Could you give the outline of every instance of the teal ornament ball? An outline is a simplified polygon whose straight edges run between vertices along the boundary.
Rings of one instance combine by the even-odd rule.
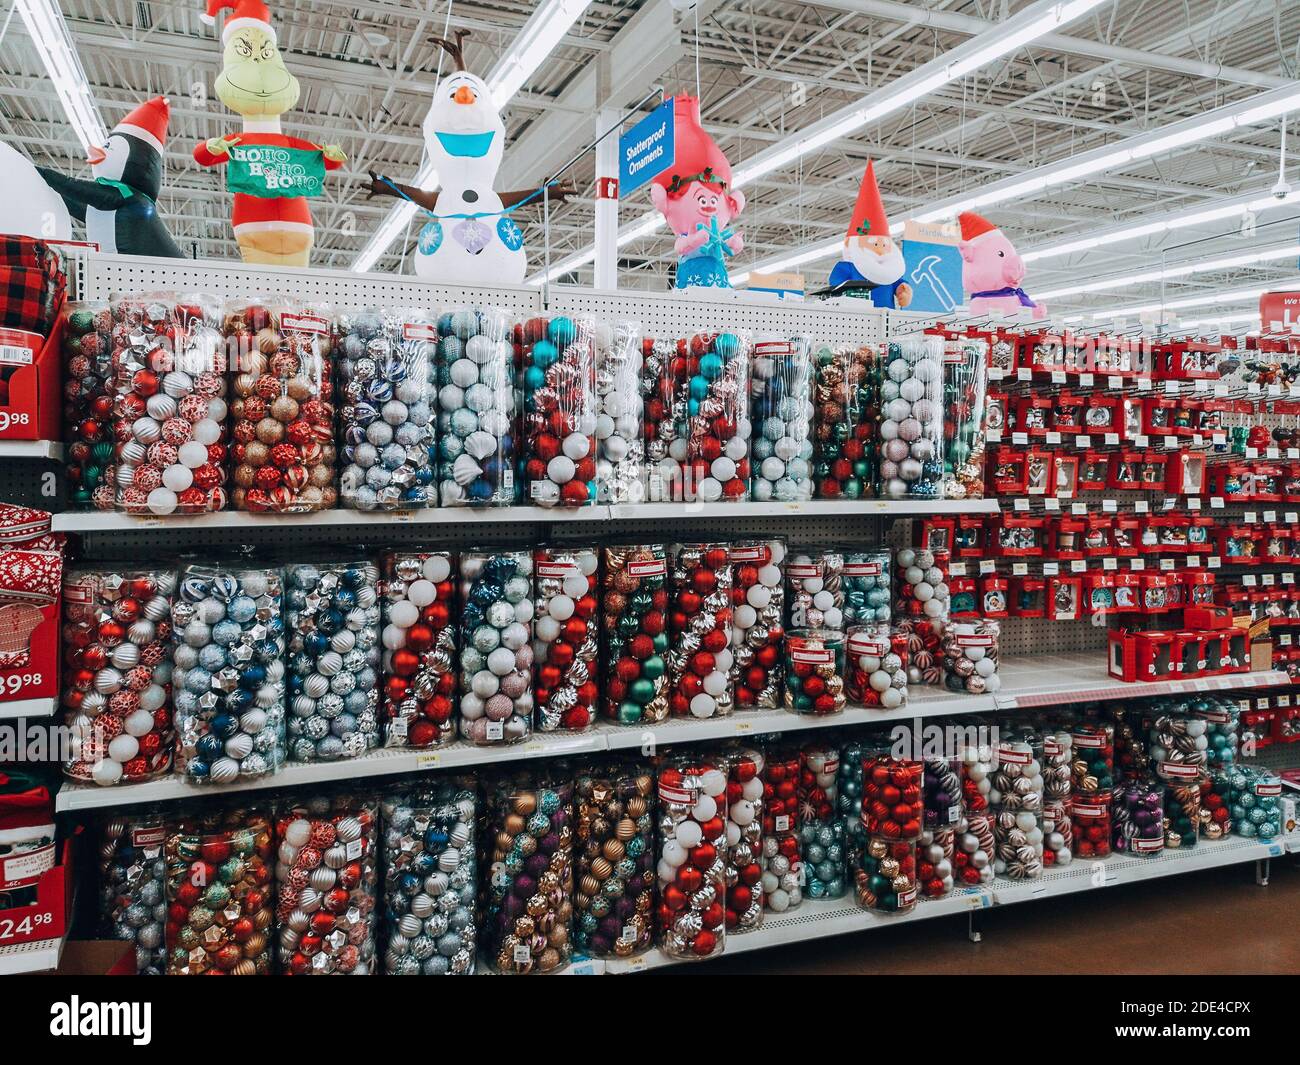
[[[572,319],[562,316],[551,319],[548,325],[547,333],[550,343],[561,349],[573,343],[576,338],[576,327]]]
[[[722,376],[724,365],[722,357],[716,353],[708,353],[700,358],[700,374],[709,381],[715,381]]]

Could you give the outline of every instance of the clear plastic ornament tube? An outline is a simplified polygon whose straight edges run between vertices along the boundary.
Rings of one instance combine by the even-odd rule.
[[[74,735],[73,757],[63,763],[63,773],[72,779],[106,785],[138,783],[171,771],[175,744],[172,704],[172,604],[177,582],[175,571],[98,568],[71,570],[64,577],[62,633],[63,638],[61,703],[65,722]]]
[[[763,808],[763,875],[761,880],[764,909],[779,913],[798,907],[802,901],[804,881],[800,837],[801,811],[799,801],[800,757],[798,749],[780,747],[767,750],[762,777],[764,789]]]
[[[838,810],[839,749],[835,746],[809,745],[800,751],[799,805],[802,812],[799,829],[800,849],[804,881],[803,891],[809,899],[841,898],[847,892],[846,865],[846,829]]]
[[[655,871],[655,777],[648,766],[618,763],[611,766],[601,765],[579,775],[575,782],[575,892],[574,940],[577,950],[594,957],[630,957],[649,949],[653,942]]]
[[[172,609],[173,641],[172,657],[175,722],[178,738],[178,768],[191,783],[223,785],[276,773],[285,759],[285,635],[282,617],[283,595],[281,570],[230,564],[192,564],[182,571],[178,593]]]
[[[938,499],[942,496],[943,480],[942,450],[944,421],[943,398],[943,340],[938,337],[892,338],[888,343],[880,394],[880,477],[883,497],[893,499],[911,498]]]
[[[845,686],[845,637],[843,632],[821,629],[792,629],[786,634],[785,709],[801,714],[827,715],[842,713],[847,705]]]
[[[113,510],[115,503],[113,472],[115,446],[112,425],[114,398],[113,360],[115,323],[112,307],[105,301],[69,302],[63,311],[64,327],[62,344],[63,390],[63,437],[67,455],[66,474],[70,502],[75,509]]]
[[[857,705],[894,710],[906,705],[908,693],[908,641],[905,635],[892,632],[887,624],[854,625],[846,635],[846,691],[849,701]]]
[[[259,809],[230,808],[219,811],[186,814],[168,833],[165,845],[167,919],[167,976],[219,974],[246,976],[271,974],[273,962],[275,842],[270,818]]]
[[[437,387],[437,473],[441,506],[507,506],[517,501],[515,461],[518,426],[518,400],[516,392],[513,325],[506,311],[488,308],[460,308],[440,315],[437,325],[436,383]]]
[[[813,495],[813,441],[812,360],[810,343],[806,337],[787,338],[763,335],[755,337],[751,356],[750,419],[752,426],[750,486],[750,499],[761,502],[772,500],[787,502],[810,500]]]
[[[726,942],[725,895],[727,784],[725,769],[714,760],[682,755],[671,759],[661,767],[657,779],[659,846],[656,870],[659,890],[658,943],[667,956],[680,960],[695,960],[721,955]]]
[[[880,396],[883,361],[875,348],[868,346],[856,348],[835,348],[823,346],[815,353],[815,406],[814,489],[818,499],[873,499],[878,492]]]
[[[378,890],[378,803],[373,797],[335,794],[292,798],[277,817],[276,914],[279,933],[278,958],[282,975],[369,975],[377,972],[375,963]]]
[[[786,553],[785,543],[779,539],[734,541],[729,549],[733,568],[732,617],[733,679],[738,709],[774,709],[781,705],[785,670],[783,653],[785,602],[782,568]]]
[[[1015,880],[1040,878],[1043,870],[1043,805],[1044,779],[1042,769],[1042,739],[1034,730],[1022,729],[1003,736],[998,746],[989,795],[990,806],[993,812],[996,843],[995,872],[1000,876]]]
[[[482,922],[481,943],[484,959],[499,973],[527,974],[552,972],[568,961],[572,951],[571,924],[574,890],[572,858],[573,844],[573,787],[571,781],[541,781],[524,777],[497,782],[488,790],[485,847],[489,866],[480,877]]]
[[[335,353],[338,375],[339,428],[342,451],[340,494],[343,507],[369,512],[421,509],[437,505],[435,450],[436,355],[439,337],[436,315],[417,308],[398,309],[370,308],[340,315]]]
[[[285,619],[288,641],[288,713],[285,720],[290,762],[332,761],[359,757],[379,745],[380,736],[379,713],[381,652],[380,643],[379,566],[364,557],[355,559],[290,564],[285,570]]]
[[[715,334],[696,334],[687,343],[688,441],[684,496],[688,501],[717,502],[742,502],[748,497],[750,473],[750,442],[752,427],[749,417],[750,340],[746,334],[723,332]]]
[[[450,741],[455,735],[458,686],[456,670],[458,630],[454,622],[456,557],[449,551],[395,551],[386,552],[382,559],[381,607],[383,656],[385,741],[388,747],[431,747]]]
[[[522,429],[525,499],[534,505],[545,507],[580,507],[595,503],[597,466],[596,441],[597,420],[595,323],[592,319],[557,316],[530,319],[517,328],[516,335],[522,351]]]
[[[938,899],[948,896],[955,886],[954,869],[954,860],[956,840],[956,825],[925,829],[917,845],[918,865],[917,875],[920,894],[926,899]]]
[[[761,926],[763,914],[762,900],[764,788],[762,776],[766,757],[756,748],[741,747],[727,752],[728,795],[726,869],[726,925],[729,933],[747,932]]]
[[[607,545],[602,548],[601,593],[603,662],[606,670],[601,692],[604,717],[627,725],[665,721],[669,714],[667,669],[668,637],[667,551],[663,544]]]
[[[685,472],[688,456],[690,402],[687,369],[686,342],[662,338],[645,338],[642,343],[644,369],[641,381],[646,459],[647,499],[651,502],[681,501],[684,497]]]
[[[983,499],[986,440],[985,430],[988,345],[983,339],[963,337],[945,341],[943,353],[943,394],[944,430],[942,495],[950,499]]]
[[[597,502],[601,504],[639,504],[646,500],[645,438],[643,432],[643,400],[641,392],[644,358],[640,323],[621,321],[610,325],[598,323],[595,330],[596,356],[596,390]]]
[[[213,297],[197,293],[178,295],[163,293],[124,298],[114,304],[113,352],[115,465],[113,471],[117,508],[131,514],[160,516],[197,514],[220,510],[226,507],[227,412],[226,393],[227,364],[220,329],[219,302]]]
[[[598,548],[558,545],[534,550],[534,568],[533,671],[537,731],[584,731],[594,725],[599,694],[598,630],[599,574]]]
[[[222,329],[231,376],[231,498],[234,509],[260,513],[309,513],[337,505],[335,423],[333,399],[333,311],[328,305],[295,303],[280,300],[227,302],[223,315]]]
[[[917,850],[917,840],[899,840],[869,836],[863,848],[861,865],[855,874],[855,895],[859,905],[865,909],[895,914],[910,912],[915,906],[919,893]]]
[[[941,642],[944,659],[944,684],[950,691],[974,694],[992,693],[1000,690],[1001,680],[997,672],[1001,626],[997,620],[983,618],[974,620],[952,621],[947,624]]]
[[[875,623],[887,625],[891,620],[891,566],[890,553],[886,550],[866,550],[846,547],[843,551],[843,566],[841,572],[843,626],[846,630],[853,625]]]
[[[422,782],[385,795],[382,802],[383,879],[384,973],[391,975],[469,975],[475,972],[476,952],[477,853],[476,848],[477,800],[473,780],[439,779]]]
[[[533,613],[533,564],[531,551],[504,549],[493,551],[465,551],[460,554],[460,734],[479,746],[518,742],[530,736],[533,705],[531,675],[534,658],[531,644]]]
[[[135,975],[163,975],[167,964],[165,930],[169,918],[166,897],[166,866],[163,851],[167,836],[167,823],[157,810],[132,808],[124,813],[109,813],[98,822],[99,894],[100,936],[134,944]]]
[[[733,574],[728,543],[678,543],[670,547],[671,565],[670,648],[666,656],[669,680],[669,705],[672,716],[702,719],[731,714],[734,703],[731,669],[735,658],[732,651],[732,596]]]
[[[812,628],[841,629],[844,623],[843,554],[838,548],[808,547],[792,547],[786,562],[785,573],[788,585],[790,624],[792,628]]]
[[[1128,781],[1115,787],[1113,795],[1113,843],[1115,851],[1139,857],[1155,857],[1164,851],[1163,813],[1164,787],[1152,778]]]

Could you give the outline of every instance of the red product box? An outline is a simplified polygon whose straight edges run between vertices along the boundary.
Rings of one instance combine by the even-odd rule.
[[[991,436],[1009,433],[1015,429],[1014,417],[1011,413],[1007,394],[1003,392],[989,392],[986,397],[985,430]]]
[[[1189,626],[1204,629],[1213,628],[1217,626],[1196,623],[1188,613],[1198,608],[1214,610],[1214,594],[1215,578],[1214,571],[1202,569],[1185,571],[1181,576],[1185,591],[1183,599],[1185,606],[1184,620]]]
[[[1093,393],[1084,415],[1086,430],[1089,434],[1100,435],[1113,432],[1118,433],[1120,426],[1119,408],[1120,402],[1118,398]]]
[[[1110,466],[1110,456],[1107,452],[1090,449],[1083,454],[1078,477],[1078,487],[1080,491],[1103,490],[1107,485]]]
[[[1143,681],[1157,681],[1175,676],[1175,661],[1173,657],[1173,634],[1165,631],[1152,630],[1133,634],[1136,653],[1137,679]]]
[[[1139,488],[1139,474],[1144,452],[1140,450],[1126,448],[1112,454],[1106,487],[1119,490],[1135,490]]]
[[[1252,564],[1259,561],[1259,545],[1256,539],[1256,526],[1237,523],[1232,523],[1215,528],[1218,553],[1226,564]]]
[[[1254,472],[1254,487],[1253,500],[1261,502],[1281,502],[1285,495],[1285,484],[1287,477],[1282,465],[1277,463],[1256,464]]]
[[[985,518],[979,515],[960,515],[956,520],[954,531],[954,557],[959,558],[983,558],[986,552],[987,532]]]
[[[1104,514],[1089,514],[1086,519],[1082,540],[1082,550],[1087,557],[1105,557],[1114,553],[1115,547],[1114,535],[1115,521],[1112,516]]]
[[[68,840],[60,847],[60,863],[42,872],[36,883],[36,902],[28,906],[0,910],[0,950],[18,944],[63,938],[67,932],[72,910],[74,840]],[[10,874],[0,869],[0,884]]]
[[[1262,539],[1261,561],[1267,563],[1279,563],[1290,562],[1293,556],[1293,541],[1292,530],[1286,526],[1273,524],[1265,527],[1265,534]]]
[[[1246,462],[1238,460],[1230,460],[1210,467],[1210,494],[1238,501],[1249,501],[1253,488],[1253,472]]]
[[[1200,452],[1181,451],[1168,457],[1166,467],[1165,490],[1173,494],[1199,496],[1205,492],[1207,486],[1206,475],[1206,456]]]
[[[1040,516],[1022,516],[1014,514],[1003,514],[993,523],[994,541],[990,546],[997,557],[1042,557],[1045,549],[1045,531],[1046,519]]]
[[[1085,574],[1083,578],[1083,610],[1089,614],[1107,614],[1115,611],[1115,574],[1105,571],[1093,571]]]
[[[1256,710],[1242,712],[1240,716],[1240,727],[1243,734],[1249,732],[1254,736],[1254,745],[1256,750],[1270,746],[1273,742],[1273,731],[1276,711],[1272,709]]]
[[[1275,711],[1272,739],[1278,743],[1290,743],[1300,741],[1300,707],[1294,706],[1278,706]]]
[[[1170,654],[1172,670],[1180,676],[1189,678],[1202,675],[1206,667],[1205,650],[1205,635],[1192,630],[1179,630],[1172,634]]]
[[[1046,616],[1046,582],[1040,577],[1019,577],[1011,579],[1010,600],[1008,610],[1011,617],[1024,618],[1042,618]]]
[[[1083,582],[1081,576],[1071,575],[1049,577],[1047,592],[1047,618],[1057,621],[1070,621],[1077,620],[1082,616]]]
[[[1054,487],[1055,495],[1059,498],[1071,498],[1077,493],[1078,485],[1080,460],[1079,456],[1070,454],[1063,451],[1056,451],[1053,456],[1052,464],[1051,483]]]
[[[1214,530],[1216,523],[1214,518],[1206,514],[1199,514],[1193,513],[1188,522],[1188,531],[1187,536],[1188,550],[1190,554],[1202,554],[1214,547]]]
[[[1054,467],[1055,451],[1048,449],[1030,447],[1026,453],[1026,481],[1025,492],[1030,496],[1040,496],[1049,494],[1053,483],[1052,476]]]
[[[1170,610],[1167,577],[1161,573],[1144,573],[1140,575],[1139,594],[1140,612],[1149,615],[1164,613]]]
[[[59,693],[59,660],[62,599],[69,593],[63,586],[63,536],[49,533],[51,516],[41,511],[0,503],[0,637],[0,702],[56,698]]]
[[[1166,580],[1167,606],[1169,610],[1181,610],[1187,603],[1186,584],[1177,573],[1169,573]]]
[[[1112,539],[1115,554],[1119,557],[1134,557],[1140,554],[1143,522],[1136,514],[1127,513],[1114,516]]]
[[[1157,545],[1162,554],[1185,554],[1188,549],[1188,530],[1191,519],[1186,515],[1173,512],[1151,517],[1147,526],[1155,530],[1157,538]]]
[[[993,618],[1008,618],[1008,604],[1009,592],[1007,579],[997,575],[991,575],[982,579],[980,595],[982,616]]]
[[[1081,396],[1063,391],[1056,399],[1052,419],[1052,428],[1064,434],[1075,435],[1083,432],[1085,400]]]
[[[1141,400],[1131,396],[1122,396],[1119,411],[1122,438],[1131,441],[1144,434],[1143,417],[1143,409]]]
[[[941,558],[951,557],[955,535],[955,522],[953,518],[927,517],[916,523],[915,545],[920,549],[927,550]]]
[[[1087,522],[1081,518],[1070,516],[1062,516],[1051,522],[1048,529],[1048,544],[1046,550],[1047,557],[1053,557],[1065,561],[1084,558],[1084,534]]]
[[[1120,613],[1137,612],[1141,610],[1141,574],[1129,572],[1114,573],[1115,611]]]
[[[1226,606],[1206,605],[1190,605],[1185,609],[1184,618],[1186,624],[1190,627],[1202,630],[1221,630],[1231,628],[1233,623],[1233,611]]]
[[[1193,426],[1196,431],[1208,436],[1224,431],[1224,414],[1230,410],[1232,405],[1229,401],[1221,399],[1207,399],[1193,404]]]
[[[1143,431],[1147,436],[1158,437],[1174,433],[1174,411],[1178,405],[1176,400],[1163,396],[1151,396],[1143,399]]]
[[[1010,496],[1025,495],[1027,480],[1026,453],[1021,449],[1005,445],[1000,445],[993,449],[993,460],[990,466],[990,483],[992,492],[997,495]]]
[[[955,617],[979,616],[980,608],[977,582],[975,578],[967,577],[951,577],[948,582],[950,593],[950,616]]]
[[[1016,410],[1016,431],[1024,432],[1033,437],[1042,437],[1053,428],[1053,399],[1049,396],[1030,395],[1019,398]]]
[[[61,354],[64,319],[60,310],[52,334],[47,338],[22,330],[0,327],[0,368],[16,367],[6,383],[8,393],[0,392],[0,440],[60,440],[63,397],[60,390]]]
[[[1133,634],[1121,629],[1108,630],[1108,672],[1111,677],[1126,682],[1135,682],[1138,678],[1138,668],[1136,646]]]
[[[1147,450],[1142,455],[1137,468],[1137,476],[1139,488],[1146,490],[1153,490],[1164,487],[1166,479],[1166,454],[1153,450]]]

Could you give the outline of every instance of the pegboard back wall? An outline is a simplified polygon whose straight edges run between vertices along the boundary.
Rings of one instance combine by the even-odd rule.
[[[550,311],[574,315],[590,315],[602,320],[621,319],[639,321],[643,336],[686,337],[696,332],[726,328],[758,335],[808,336],[813,343],[866,344],[885,339],[886,313],[870,308],[857,309],[833,308],[823,304],[769,301],[760,302],[737,292],[719,296],[716,290],[699,290],[701,294],[675,291],[655,293],[609,292],[557,287],[550,291]]]

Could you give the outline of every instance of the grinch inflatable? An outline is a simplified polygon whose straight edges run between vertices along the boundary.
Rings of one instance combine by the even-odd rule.
[[[745,196],[733,188],[730,163],[700,124],[699,99],[681,95],[674,100],[675,157],[671,167],[654,178],[650,190],[654,207],[663,215],[675,237],[675,249],[679,257],[675,287],[730,287],[726,260],[743,251],[743,236],[730,227],[745,207]]]
[[[223,68],[214,87],[220,100],[244,119],[242,132],[212,138],[196,146],[193,158],[204,167],[226,166],[228,186],[235,195],[231,221],[243,260],[247,263],[306,266],[314,243],[314,227],[307,199],[321,194],[324,172],[341,166],[346,157],[337,145],[320,146],[282,133],[280,116],[295,106],[301,92],[296,78],[286,69],[267,7],[259,0],[210,0],[202,20],[212,24],[222,10],[234,11],[222,29]]]
[[[851,295],[869,298],[875,307],[887,309],[905,309],[912,300],[912,289],[904,280],[906,269],[902,251],[892,236],[874,172],[873,162],[869,161],[862,180],[847,234],[841,259],[832,270],[826,295]]]

